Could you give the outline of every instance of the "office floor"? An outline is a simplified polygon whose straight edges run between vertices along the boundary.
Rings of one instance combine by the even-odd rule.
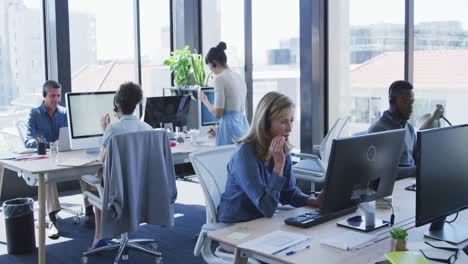
[[[137,232],[130,234],[130,238],[134,237],[143,238],[153,238],[157,240],[160,246],[160,250],[163,254],[163,263],[177,264],[204,263],[201,257],[194,257],[193,252],[194,246],[196,242],[196,236],[205,221],[205,211],[203,195],[200,185],[192,181],[177,181],[178,197],[175,205],[176,223],[174,227],[167,228],[145,225],[141,226]],[[80,263],[81,254],[90,244],[94,234],[94,230],[81,224],[73,224],[73,218],[70,214],[60,211],[58,223],[63,235],[57,240],[46,239],[47,249],[47,263]],[[24,255],[8,255],[7,250],[4,217],[0,211],[0,263],[4,264],[23,263],[37,263],[37,253],[33,253]],[[76,210],[82,202],[82,195],[77,191],[61,193],[61,203],[77,205]],[[125,263],[154,263],[154,259],[150,256],[132,251],[129,254],[129,261]],[[88,263],[112,263],[115,256],[115,251],[94,256],[89,257]],[[38,236],[36,228],[36,242]],[[37,202],[34,207],[37,208]]]

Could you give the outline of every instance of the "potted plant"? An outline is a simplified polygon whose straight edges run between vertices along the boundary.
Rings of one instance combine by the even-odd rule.
[[[179,49],[172,51],[170,57],[164,61],[164,65],[170,66],[171,71],[174,75],[174,82],[176,86],[180,88],[185,87],[189,85],[191,80],[191,71],[192,65],[191,61],[192,55],[189,49],[189,46],[185,46],[184,49]]]
[[[391,238],[392,236],[391,245],[391,251],[406,251],[406,243],[408,234],[407,231],[401,228],[396,228],[390,231]]]
[[[206,86],[209,78],[210,78],[211,74],[211,73],[207,75],[205,71],[205,66],[204,62],[203,57],[201,54],[197,54],[195,49],[195,53],[191,55],[191,61],[195,84],[201,87]]]

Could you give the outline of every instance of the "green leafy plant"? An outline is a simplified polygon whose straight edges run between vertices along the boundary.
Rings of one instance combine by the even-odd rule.
[[[391,234],[392,238],[397,239],[403,239],[407,237],[408,235],[407,231],[401,228],[396,228],[390,231],[390,236]]]
[[[169,58],[164,61],[164,65],[170,66],[171,71],[174,75],[174,82],[176,86],[186,86],[190,83],[191,79],[191,71],[192,65],[191,61],[192,55],[189,49],[189,46],[185,46],[184,49],[180,49],[174,50]]]
[[[195,53],[191,55],[191,61],[195,84],[199,86],[206,86],[209,78],[212,74],[206,74],[205,70],[205,66],[202,54],[197,54],[195,49]]]

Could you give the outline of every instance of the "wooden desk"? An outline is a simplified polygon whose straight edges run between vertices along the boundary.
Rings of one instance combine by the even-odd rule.
[[[192,144],[188,141],[191,139],[186,138],[184,143],[180,144],[178,144],[174,147],[171,148],[172,153],[173,157],[173,161],[174,165],[186,163],[190,163],[189,157],[188,157],[190,153],[198,151],[206,150],[210,149],[215,148],[215,140],[214,138],[209,141],[206,142],[201,144]]]
[[[280,210],[271,218],[262,218],[248,222],[235,224],[223,229],[211,232],[207,235],[212,239],[236,248],[235,263],[246,263],[247,256],[253,258],[270,263],[370,263],[374,263],[382,258],[384,253],[389,251],[390,247],[390,240],[388,232],[395,227],[402,227],[406,229],[414,227],[415,205],[415,192],[403,190],[404,188],[412,183],[415,179],[407,179],[396,182],[393,194],[393,204],[396,218],[394,226],[378,230],[371,233],[378,236],[378,241],[371,245],[364,248],[347,251],[321,244],[320,241],[325,238],[332,237],[349,230],[336,225],[337,222],[345,219],[353,215],[345,216],[313,227],[304,229],[286,225],[283,221],[285,218],[298,215],[309,210],[308,208],[297,208],[284,211]],[[290,256],[284,254],[280,254],[273,256],[260,253],[247,248],[240,248],[239,245],[245,242],[277,230],[281,230],[305,234],[311,237],[312,241],[308,242],[312,248]],[[391,209],[376,209],[376,216],[385,220],[389,220],[391,213]],[[250,233],[247,238],[241,240],[237,240],[227,237],[234,232]],[[418,240],[423,240],[423,235],[415,234],[411,233],[411,238]],[[417,229],[423,233],[429,226],[425,226]],[[463,221],[468,224],[468,218]]]
[[[28,185],[38,185],[39,218],[39,228],[38,232],[39,236],[38,241],[39,242],[38,263],[42,264],[46,264],[45,245],[45,183],[50,182],[67,181],[77,179],[76,176],[70,176],[73,175],[81,175],[85,173],[83,170],[87,171],[99,168],[102,163],[97,162],[78,167],[70,167],[58,166],[53,158],[51,158],[48,153],[48,158],[39,160],[18,161],[12,160],[0,160],[0,183],[3,178],[4,167],[16,172],[21,175]],[[59,152],[59,158],[69,159],[78,158],[88,155],[84,150],[77,150],[79,151]],[[52,172],[68,172],[66,173],[54,173]],[[49,175],[54,176],[49,178]]]
[[[2,183],[4,172],[4,168],[17,172],[25,181],[29,186],[38,186],[39,220],[38,218],[39,226],[38,237],[39,247],[39,254],[38,263],[42,264],[46,264],[45,245],[45,183],[66,181],[79,180],[82,175],[91,173],[103,165],[99,162],[89,164],[79,167],[71,167],[57,166],[55,160],[49,157],[50,153],[48,153],[48,159],[22,161],[8,160],[0,160],[0,192],[1,194]],[[189,162],[188,155],[192,152],[215,147],[211,144],[204,144],[193,146],[190,143],[186,142],[171,149],[173,154],[174,164],[186,163]],[[83,157],[88,155],[85,150],[76,150],[78,151],[59,152],[59,159],[70,159]]]

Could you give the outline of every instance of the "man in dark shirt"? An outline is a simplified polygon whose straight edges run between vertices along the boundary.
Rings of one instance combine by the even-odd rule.
[[[415,171],[415,164],[413,156],[413,151],[416,140],[415,131],[413,127],[408,121],[412,113],[414,100],[413,86],[408,81],[399,80],[392,83],[389,88],[389,109],[385,111],[382,115],[367,131],[370,133],[404,128],[406,132],[403,144],[399,165],[399,173],[398,178],[404,178],[413,175]]]

